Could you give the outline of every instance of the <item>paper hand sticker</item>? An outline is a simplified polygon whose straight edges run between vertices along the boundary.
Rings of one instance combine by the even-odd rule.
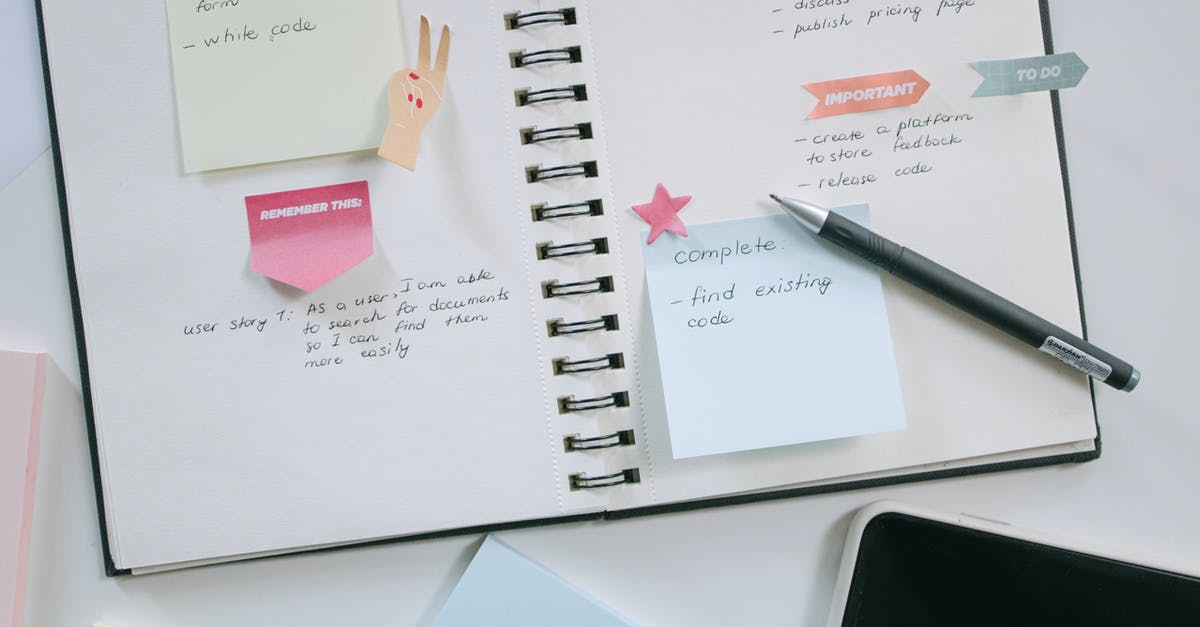
[[[414,171],[421,134],[442,103],[450,43],[450,32],[448,26],[442,26],[435,65],[430,66],[430,29],[428,20],[422,15],[420,26],[417,68],[404,68],[394,73],[389,83],[388,92],[390,119],[378,151],[379,156]]]

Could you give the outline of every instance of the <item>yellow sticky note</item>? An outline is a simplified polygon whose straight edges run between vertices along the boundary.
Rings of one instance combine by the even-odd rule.
[[[380,131],[388,123],[387,90],[389,77],[406,63],[396,0],[167,0],[171,55],[184,169],[193,172],[377,148]]]

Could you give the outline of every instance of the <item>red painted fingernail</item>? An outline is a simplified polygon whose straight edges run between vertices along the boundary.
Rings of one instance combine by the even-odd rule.
[[[414,98],[413,94],[409,93],[411,94],[408,94],[408,101],[411,102],[412,102]]]
[[[416,104],[417,108],[421,108],[423,107],[423,103],[422,99],[418,98],[416,101]]]
[[[420,78],[416,73],[410,72],[409,77],[415,80],[416,80]]]

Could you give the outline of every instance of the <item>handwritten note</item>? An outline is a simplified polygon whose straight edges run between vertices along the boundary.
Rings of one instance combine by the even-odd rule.
[[[387,290],[363,293],[340,299],[300,301],[294,305],[271,311],[226,311],[173,322],[181,335],[196,343],[223,344],[232,341],[264,346],[278,337],[293,338],[291,349],[272,355],[290,371],[334,369],[347,364],[420,361],[409,357],[437,355],[439,343],[451,335],[489,329],[489,320],[496,312],[512,306],[510,288],[488,268],[472,267],[461,271],[434,276],[405,276]]]
[[[773,35],[786,36],[795,39],[825,35],[835,31],[844,31],[858,29],[885,29],[917,24],[924,20],[952,19],[962,15],[966,10],[968,18],[976,4],[976,0],[938,0],[934,2],[901,1],[897,2],[852,4],[850,0],[798,0],[787,10],[782,8],[773,10],[772,15],[778,18],[772,31]]]
[[[192,172],[375,148],[388,119],[386,88],[391,74],[406,64],[397,6],[393,0],[167,0],[172,64],[185,171]]]
[[[803,130],[791,139],[804,166],[795,183],[798,187],[834,191],[840,187],[864,194],[878,193],[879,187],[893,185],[926,186],[931,173],[957,167],[972,148],[974,126],[988,126],[988,119],[976,122],[980,109],[955,103],[917,109],[929,85],[927,79],[918,75],[906,80],[837,88],[840,81],[808,83],[814,104]],[[903,40],[932,40],[981,18],[978,11],[992,11],[991,7],[977,7],[975,0],[939,0],[935,2],[851,2],[847,0],[802,0],[772,11],[764,22],[770,36],[789,46],[836,45],[844,36],[856,40],[899,37]],[[878,110],[866,116],[828,117],[837,114],[868,110],[889,99],[894,104],[915,106]],[[959,88],[948,83],[939,87],[954,95]],[[937,103],[961,102],[961,98],[951,98]],[[813,79],[826,80],[825,75],[812,75]]]
[[[880,280],[876,269],[813,237],[789,216],[779,215],[691,226],[689,238],[643,247],[673,457],[682,458],[810,442],[905,428],[905,420]],[[837,209],[842,214],[865,225],[869,214],[866,205]]]

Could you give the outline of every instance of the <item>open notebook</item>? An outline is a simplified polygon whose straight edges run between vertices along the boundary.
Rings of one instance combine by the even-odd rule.
[[[680,459],[672,456],[641,248],[647,226],[629,207],[647,201],[660,180],[699,200],[685,214],[689,225],[778,214],[767,192],[799,196],[830,206],[869,203],[872,227],[1077,333],[1082,325],[1055,107],[1049,92],[972,99],[980,78],[969,62],[1044,55],[1050,40],[1039,1],[921,3],[924,12],[894,10],[896,2],[490,2],[402,2],[398,11],[408,55],[416,48],[419,15],[454,33],[444,102],[423,136],[415,173],[363,151],[216,170],[185,167],[171,60],[184,42],[170,40],[164,3],[103,4],[63,0],[41,4],[81,343],[109,572],[139,572],[308,549],[550,521],[626,516],[999,468],[1089,459],[1098,455],[1097,428],[1087,379],[914,289],[884,276],[883,291],[908,428],[822,442]],[[308,293],[253,272],[247,236],[246,196],[361,181],[369,184],[374,253],[345,274]],[[932,85],[913,106],[811,120],[809,83],[911,68]],[[588,282],[611,276],[611,292],[547,298],[545,282]],[[793,389],[759,389],[761,395],[796,394],[795,420],[838,420],[806,413],[800,381]],[[541,260],[539,244],[577,244],[590,253]],[[551,62],[525,65],[512,53],[562,49]],[[571,126],[564,138],[526,143],[528,131]],[[606,449],[575,451],[582,439],[601,436]],[[213,91],[245,77],[210,75]],[[835,158],[840,149],[872,151],[870,158]],[[574,176],[536,180],[558,165]],[[383,75],[375,101],[386,117]],[[563,374],[575,361],[599,368]],[[376,337],[350,346],[351,335]],[[249,111],[265,124],[271,112]]]

